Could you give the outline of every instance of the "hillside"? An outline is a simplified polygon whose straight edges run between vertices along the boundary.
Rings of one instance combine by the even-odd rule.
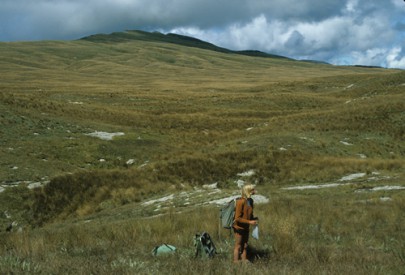
[[[129,31],[120,33],[94,35],[73,41],[48,41],[0,43],[0,166],[0,226],[6,228],[13,220],[28,230],[22,235],[31,245],[19,246],[23,240],[16,235],[1,233],[1,252],[8,256],[0,261],[0,272],[23,272],[27,265],[38,273],[72,272],[77,273],[139,272],[145,264],[154,261],[148,258],[151,245],[168,241],[187,248],[190,235],[203,227],[219,236],[217,225],[209,222],[216,219],[216,204],[207,202],[238,194],[237,181],[256,182],[260,193],[271,201],[258,206],[258,214],[272,213],[272,220],[263,220],[264,238],[255,246],[268,254],[253,273],[261,274],[270,261],[276,274],[280,272],[305,273],[313,266],[330,267],[330,272],[365,274],[364,266],[379,266],[381,272],[398,272],[398,261],[403,264],[404,246],[403,219],[400,214],[404,206],[405,168],[405,106],[404,95],[405,75],[403,71],[378,68],[336,66],[314,62],[306,62],[254,51],[234,52],[194,38],[168,34]],[[173,271],[178,267],[169,259],[161,263],[155,262],[147,274],[168,268]],[[219,270],[230,270],[225,255],[212,263]],[[191,270],[189,257],[180,258],[182,274]],[[167,240],[162,224],[179,234]],[[283,189],[299,186],[316,186],[311,189]],[[45,266],[43,259],[53,259],[55,265]],[[227,242],[217,238],[218,246],[226,248]],[[130,250],[135,245],[141,246],[141,253]],[[353,255],[363,258],[364,267]],[[308,255],[302,252],[305,246],[311,251]],[[294,267],[287,264],[298,258]],[[348,180],[347,175],[361,175]],[[214,190],[207,188],[216,183]],[[197,270],[205,268],[197,264]]]
[[[220,47],[210,43],[191,37],[172,33],[164,34],[157,32],[153,32],[153,33],[136,30],[137,31],[131,31],[114,33],[110,34],[100,34],[92,35],[87,37],[83,37],[81,40],[93,42],[98,43],[119,43],[135,41],[155,42],[160,43],[168,43],[177,45],[181,46],[192,47],[219,52],[221,53],[236,54],[251,56],[265,57],[274,58],[282,58],[286,59],[286,57],[275,55],[270,54],[259,51],[253,50],[235,51]]]

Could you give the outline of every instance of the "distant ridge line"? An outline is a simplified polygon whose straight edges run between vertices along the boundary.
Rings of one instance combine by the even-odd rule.
[[[235,51],[220,47],[213,44],[193,37],[171,33],[165,34],[158,32],[149,32],[137,30],[128,30],[124,32],[115,32],[108,34],[96,34],[84,37],[79,39],[80,40],[92,42],[97,43],[116,43],[132,41],[144,41],[157,42],[170,43],[179,45],[183,46],[192,47],[224,53],[227,53],[243,55],[255,57],[274,58],[293,60],[294,59],[283,56],[271,54],[256,50],[249,50]]]

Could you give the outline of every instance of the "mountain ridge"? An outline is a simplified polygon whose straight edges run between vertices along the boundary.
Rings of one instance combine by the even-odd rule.
[[[293,60],[295,59],[279,55],[271,54],[257,50],[246,50],[236,51],[225,48],[193,37],[172,33],[164,34],[160,32],[149,32],[138,30],[128,30],[124,32],[115,32],[108,34],[96,34],[83,37],[78,40],[82,40],[96,43],[123,42],[127,42],[136,40],[152,42],[162,42],[203,49],[224,53],[269,58],[275,58]]]

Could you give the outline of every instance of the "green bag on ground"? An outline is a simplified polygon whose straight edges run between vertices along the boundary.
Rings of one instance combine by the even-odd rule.
[[[171,245],[166,244],[162,244],[162,245],[157,246],[152,250],[152,254],[155,256],[157,256],[165,254],[170,254],[176,252],[176,247],[175,247]]]

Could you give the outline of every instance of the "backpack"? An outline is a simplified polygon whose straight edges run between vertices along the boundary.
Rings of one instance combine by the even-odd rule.
[[[195,257],[200,256],[200,257],[204,257],[213,258],[216,253],[216,248],[210,236],[207,232],[203,232],[202,234],[196,234],[194,238],[194,245],[196,250],[195,255]]]
[[[235,215],[236,201],[241,198],[234,198],[223,206],[220,210],[220,222],[223,228],[230,229],[231,229],[235,221]]]
[[[156,246],[152,251],[152,255],[157,256],[165,254],[170,254],[176,252],[176,247],[175,247],[171,245],[165,244],[161,244],[163,245]]]

